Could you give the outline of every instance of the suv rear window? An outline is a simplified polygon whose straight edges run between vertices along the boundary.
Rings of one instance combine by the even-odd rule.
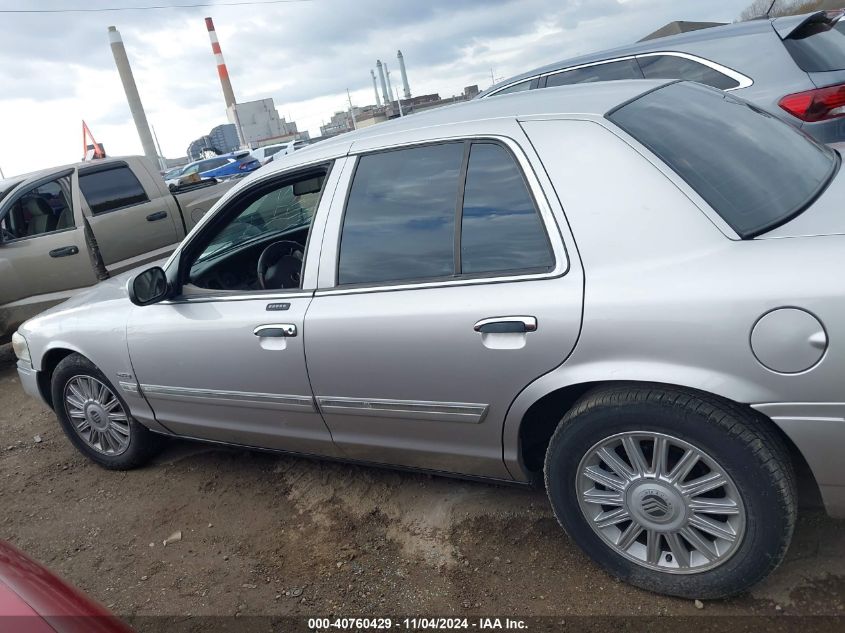
[[[679,82],[653,90],[609,112],[606,117],[646,146],[678,174],[744,239],[754,237],[788,221],[805,209],[827,186],[838,166],[839,158],[832,150],[815,142],[785,122],[734,96],[694,83]]]
[[[783,43],[798,66],[806,72],[824,72],[845,69],[845,23],[837,18],[821,17],[810,21],[794,31]]]

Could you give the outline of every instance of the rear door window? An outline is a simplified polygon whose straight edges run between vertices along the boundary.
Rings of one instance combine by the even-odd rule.
[[[637,57],[643,76],[647,79],[681,79],[705,84],[723,90],[735,88],[740,85],[737,80],[700,62],[672,55],[649,55]]]
[[[98,214],[147,202],[149,199],[141,184],[129,167],[123,164],[83,171],[79,175],[79,186],[93,214]]]
[[[379,283],[393,281],[451,276],[455,271],[454,242],[456,207],[464,147],[462,141],[396,150],[362,156],[359,160],[346,207],[339,254],[338,284]]]
[[[547,76],[545,87],[550,87],[582,83],[644,78],[634,58],[603,63],[565,71]]]
[[[839,159],[835,153],[779,119],[740,99],[698,84],[685,82],[671,84],[649,92],[607,114],[607,118],[641,142],[679,175],[745,240],[779,226],[799,214],[825,189],[838,167]]]
[[[518,165],[503,146],[492,143],[473,143],[470,152],[463,203],[461,227],[461,273],[472,274],[536,269],[549,271],[555,263],[540,217]]]
[[[503,146],[491,140],[442,143],[360,156],[348,198],[342,230],[338,266],[338,284],[382,283],[396,281],[418,281],[466,276],[544,272],[554,268],[554,255],[539,213],[521,170],[512,154]]]
[[[797,29],[784,40],[784,45],[798,66],[806,72],[824,72],[845,69],[845,24],[844,20],[819,19],[810,22]]]

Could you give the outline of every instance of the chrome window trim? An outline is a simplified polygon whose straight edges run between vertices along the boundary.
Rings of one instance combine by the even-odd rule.
[[[206,400],[218,403],[230,403],[237,404],[245,402],[250,402],[264,404],[280,410],[304,410],[315,411],[316,409],[313,397],[296,395],[207,389],[203,389],[142,384],[140,388],[143,394],[147,396],[156,396],[160,398],[176,400]]]
[[[554,75],[561,73],[599,65],[645,57],[664,56],[678,57],[699,63],[725,75],[739,83],[739,85],[732,88],[725,89],[724,93],[753,86],[753,79],[719,63],[692,54],[675,51],[656,51],[654,52],[640,53],[618,57],[561,68],[513,81],[499,88],[482,98],[488,98],[494,96],[503,90],[517,84]]]
[[[383,417],[416,420],[424,420],[478,424],[484,420],[489,408],[488,404],[470,403],[360,398],[328,397],[317,397],[319,410],[324,413],[332,413],[350,415],[362,415],[368,417]]]
[[[290,299],[307,298],[311,298],[314,293],[313,289],[308,291],[297,291],[285,294],[280,292],[255,294],[241,293],[234,293],[230,295],[212,294],[206,294],[191,296],[182,296],[178,298],[161,301],[158,305],[174,305],[190,303],[200,303],[219,302],[242,301],[252,300],[265,301],[284,301]]]
[[[505,145],[515,159],[539,214],[555,259],[555,267],[549,271],[508,274],[506,272],[463,276],[459,278],[377,283],[358,286],[338,287],[336,267],[339,248],[334,251],[334,286],[318,288],[315,297],[403,290],[499,283],[549,279],[560,277],[568,273],[570,264],[561,226],[558,221],[538,176],[521,145],[512,138],[501,134],[465,134],[452,137],[434,138],[358,150],[352,149],[349,157],[357,160],[359,156],[377,152],[445,142],[468,141],[494,141]],[[345,183],[347,197],[352,185],[354,170]],[[338,245],[343,228],[342,219],[338,231]]]

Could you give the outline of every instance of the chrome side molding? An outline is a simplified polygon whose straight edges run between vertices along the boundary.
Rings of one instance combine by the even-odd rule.
[[[371,417],[384,417],[414,420],[426,420],[446,422],[459,422],[475,424],[481,423],[485,417],[489,408],[488,404],[402,400],[368,399],[333,397],[317,397],[320,412]]]
[[[205,400],[212,404],[238,403],[249,402],[280,410],[315,411],[316,407],[312,397],[297,395],[203,389],[144,384],[140,386],[144,394],[153,398],[175,400]]]

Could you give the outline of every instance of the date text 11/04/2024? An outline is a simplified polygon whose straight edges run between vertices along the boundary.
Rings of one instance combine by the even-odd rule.
[[[337,629],[342,630],[385,630],[396,628],[407,630],[446,630],[450,629],[505,630],[527,630],[526,622],[520,619],[491,617],[484,617],[471,620],[467,618],[435,618],[416,617],[399,619],[383,618],[309,618],[307,625],[309,630],[318,631]]]

